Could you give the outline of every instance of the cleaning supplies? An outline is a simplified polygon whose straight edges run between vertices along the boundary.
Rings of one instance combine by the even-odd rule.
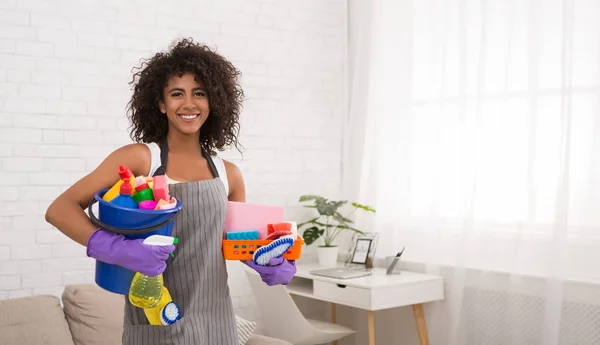
[[[280,222],[282,223],[268,224],[267,229],[268,234],[266,239],[273,241],[267,245],[260,248],[254,253],[253,260],[256,263],[260,265],[267,265],[270,259],[279,257],[283,255],[294,245],[294,240],[298,237],[292,233],[293,224],[289,222]]]
[[[130,169],[124,165],[119,165],[119,172],[120,180],[103,195],[102,199],[108,202],[114,203],[124,207],[133,208],[137,208],[145,210],[165,210],[177,207],[178,201],[174,198],[170,196],[167,177],[164,175],[160,175],[152,177],[142,176],[135,177]]]
[[[222,248],[223,255],[226,260],[251,260],[258,265],[268,265],[269,259],[283,257],[288,260],[296,260],[300,258],[304,241],[297,233],[297,225],[293,222],[284,222],[284,207],[229,201],[223,233]],[[250,233],[249,231],[258,231],[258,240],[254,232]]]
[[[291,226],[290,230],[293,237],[296,238],[298,237],[297,222],[293,221],[289,221],[285,223],[289,223]]]
[[[138,208],[138,203],[131,197],[132,191],[132,187],[129,182],[129,178],[124,178],[122,183],[119,188],[119,194],[110,201],[110,203],[115,204],[122,207],[131,208]]]
[[[268,223],[267,230],[267,235],[266,239],[271,240],[273,240],[285,235],[292,235],[292,224],[288,222],[281,222],[283,223],[269,224]],[[295,236],[292,237],[295,238]]]
[[[105,201],[109,202],[113,199],[118,196],[120,191],[120,187],[123,183],[126,177],[131,185],[132,189],[134,188],[133,181],[133,174],[131,170],[127,166],[123,165],[119,165],[118,173],[121,179],[116,183],[106,192],[102,198]],[[133,192],[129,194],[135,194],[134,190]]]
[[[178,238],[169,236],[161,235],[152,235],[144,239],[143,243],[147,245],[169,245],[173,244],[174,245],[178,244]]]
[[[138,204],[143,201],[148,200],[153,200],[154,198],[152,189],[149,186],[144,176],[139,176],[134,179],[134,183],[136,194],[132,196],[133,198]]]
[[[259,235],[258,230],[248,230],[250,231],[245,231],[227,232],[226,235],[227,240],[257,240],[259,239]]]
[[[157,235],[152,235],[145,239],[143,243],[149,245],[169,245],[173,244],[174,245],[178,244],[178,238],[170,237],[171,236]],[[170,255],[174,257],[174,253],[170,253],[172,254]]]
[[[159,302],[155,307],[151,308],[145,308],[144,312],[151,326],[152,325],[169,325],[174,323],[181,318],[181,315],[179,307],[176,303],[172,301],[172,298],[167,288],[163,285],[162,292],[162,296]]]
[[[157,175],[159,176],[154,176],[153,181],[153,190],[154,200],[159,203],[161,199],[167,201],[171,200],[170,194],[169,196],[168,182],[165,175]]]
[[[163,278],[162,274],[152,277],[136,272],[132,281],[129,293],[129,300],[132,305],[141,308],[153,308],[157,306],[162,298],[163,288]],[[153,235],[143,240],[143,243],[149,245],[164,245],[177,244],[178,242],[177,238],[160,235]]]
[[[274,240],[268,244],[259,248],[254,252],[253,259],[254,263],[259,265],[266,266],[272,258],[277,258],[283,256],[294,244],[295,238],[291,235],[286,235],[278,238]]]
[[[155,210],[157,205],[157,202],[153,200],[143,200],[145,201],[141,201],[138,205],[139,209],[146,210]]]
[[[171,197],[171,200],[167,201],[164,199],[162,199],[157,203],[156,208],[158,210],[164,210],[173,208],[177,206],[177,201],[175,198]]]
[[[157,305],[151,308],[144,308],[144,312],[148,320],[151,325],[169,325],[174,323],[181,318],[180,308],[176,303],[172,301],[172,298],[167,288],[163,284],[161,297]],[[179,239],[173,237],[161,235],[152,235],[144,240],[144,244],[151,245],[162,245],[177,244]]]
[[[132,305],[141,308],[153,308],[159,303],[162,296],[163,278],[162,274],[152,277],[144,275],[138,272],[136,272],[132,281],[129,293],[129,300]]]
[[[267,236],[267,225],[272,224],[279,223],[284,221],[284,207],[280,206],[272,206],[268,205],[229,201],[226,216],[224,233],[225,232],[255,229],[259,231],[259,240],[265,240]]]
[[[174,323],[181,318],[181,312],[179,307],[176,303],[171,301],[165,305],[160,312],[160,321],[162,325],[170,325]]]

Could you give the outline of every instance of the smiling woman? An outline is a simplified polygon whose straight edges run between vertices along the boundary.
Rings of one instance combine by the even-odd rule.
[[[193,73],[187,73],[181,76],[172,76],[164,92],[163,99],[159,101],[159,106],[161,113],[166,114],[168,119],[170,128],[186,135],[194,135],[199,132],[200,128],[206,120],[210,110],[208,99],[206,92]]]
[[[133,75],[134,93],[128,105],[129,116],[132,124],[131,137],[138,142],[149,143],[158,142],[166,136],[170,124],[179,132],[184,122],[176,121],[178,115],[182,121],[184,115],[199,115],[195,133],[205,149],[212,154],[228,145],[238,146],[237,136],[239,129],[239,117],[244,94],[238,82],[240,71],[226,59],[206,46],[197,44],[190,40],[186,39],[181,41],[168,52],[155,55],[141,64],[138,71]]]
[[[237,146],[238,122],[243,94],[238,82],[239,71],[222,56],[191,40],[182,40],[167,52],[158,53],[143,63],[133,79],[134,91],[128,108],[132,126],[131,136],[137,143],[122,147],[113,152],[91,173],[83,178],[57,198],[47,210],[46,220],[74,240],[86,246],[88,256],[107,263],[118,264],[132,271],[150,275],[164,274],[164,285],[181,308],[181,319],[171,326],[155,326],[149,324],[143,310],[134,306],[126,299],[123,340],[124,345],[148,345],[172,342],[183,345],[202,344],[239,345],[239,340],[233,306],[229,292],[227,268],[221,249],[221,243],[227,210],[227,201],[245,202],[245,185],[240,171],[235,165],[220,158],[216,153],[231,145]],[[179,238],[176,257],[168,258],[174,247],[145,246],[140,239],[130,240],[102,229],[96,229],[84,212],[89,201],[98,190],[114,185],[119,179],[117,172],[120,165],[127,165],[135,176],[152,176],[163,175],[170,181],[169,190],[171,196],[182,202],[183,210],[174,221],[172,236]],[[267,266],[252,266],[268,284],[288,284],[295,272],[295,263],[282,259]]]

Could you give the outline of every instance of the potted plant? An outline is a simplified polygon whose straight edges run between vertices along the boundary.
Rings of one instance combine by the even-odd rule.
[[[342,206],[346,205],[348,201],[333,201],[317,195],[302,195],[299,200],[301,202],[312,202],[304,207],[316,209],[319,215],[307,221],[298,224],[298,230],[306,226],[311,226],[304,230],[303,237],[306,244],[310,245],[322,237],[324,243],[317,248],[317,252],[319,264],[323,266],[336,266],[339,249],[334,241],[339,234],[343,231],[351,231],[362,234],[363,232],[351,226],[353,222],[349,217],[357,210],[361,210],[375,213],[376,211],[368,206],[359,204],[355,202],[351,203],[352,209],[346,216],[342,215],[339,210]]]

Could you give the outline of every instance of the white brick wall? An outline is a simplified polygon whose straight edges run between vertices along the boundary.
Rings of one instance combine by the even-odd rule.
[[[247,99],[242,116],[241,142],[245,148],[243,158],[235,151],[224,152],[223,157],[238,163],[245,176],[249,201],[288,206],[287,218],[291,220],[302,214],[296,200],[301,193],[321,193],[334,196],[340,193],[341,138],[345,26],[345,0],[276,1],[272,0],[169,1],[71,0],[1,0],[0,7],[0,299],[43,293],[61,294],[63,285],[93,281],[93,261],[85,257],[84,248],[75,244],[44,221],[44,213],[51,200],[67,187],[92,169],[114,148],[130,142],[124,109],[129,96],[130,71],[139,59],[167,46],[174,39],[187,36],[209,43],[241,68]],[[242,315],[253,317],[252,299],[238,263],[231,266],[231,287],[236,307]]]

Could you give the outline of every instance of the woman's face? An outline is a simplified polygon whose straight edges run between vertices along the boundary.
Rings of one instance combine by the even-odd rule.
[[[169,130],[175,130],[186,135],[193,135],[199,132],[201,127],[208,117],[210,109],[208,97],[207,93],[202,84],[197,81],[194,74],[190,73],[186,73],[180,77],[176,75],[170,78],[167,86],[163,91],[163,101],[159,102],[160,111],[167,116],[169,123]]]

